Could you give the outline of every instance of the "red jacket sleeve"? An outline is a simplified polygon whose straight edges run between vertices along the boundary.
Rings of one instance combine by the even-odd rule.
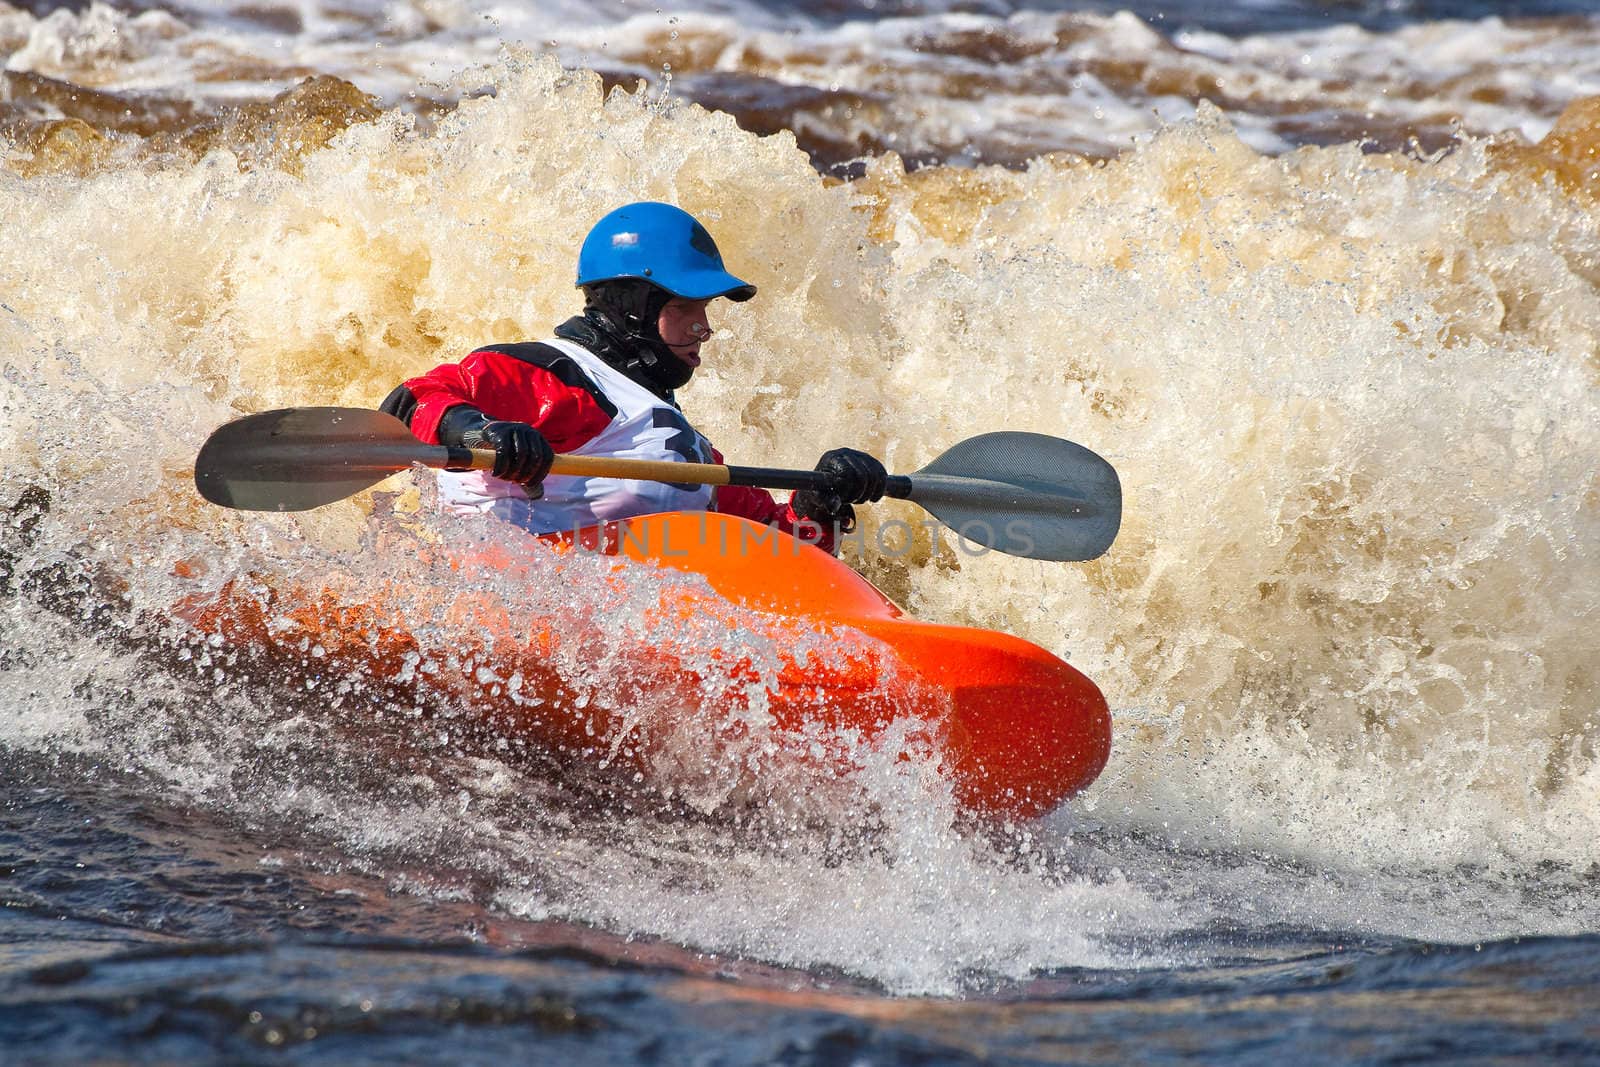
[[[537,428],[557,452],[569,452],[596,437],[612,420],[591,394],[581,387],[565,384],[553,372],[496,351],[476,351],[457,363],[445,364],[404,383],[416,398],[417,406],[410,425],[415,436],[426,443],[437,444],[439,419],[452,407],[465,404],[481,411],[491,419],[525,422]]]

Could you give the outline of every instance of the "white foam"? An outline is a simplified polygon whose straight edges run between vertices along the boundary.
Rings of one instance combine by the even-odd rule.
[[[1025,850],[960,833],[936,785],[884,760],[865,785],[885,813],[882,850],[828,854],[828,838],[856,830],[856,802],[802,812],[794,851],[719,828],[645,822],[610,837],[589,832],[505,766],[457,765],[449,737],[419,737],[418,767],[391,781],[359,746],[308,746],[309,716],[273,735],[300,763],[247,749],[291,709],[273,686],[229,690],[204,712],[215,729],[184,746],[135,729],[169,693],[159,681],[122,704],[72,689],[97,667],[55,617],[7,604],[7,637],[64,664],[50,686],[8,670],[6,746],[95,745],[210,802],[309,827],[373,870],[438,869],[438,893],[462,892],[456,869],[482,873],[502,907],[531,916],[560,915],[782,962],[842,967],[908,991],[949,991],[971,977],[1177,959],[1220,915],[1244,924],[1302,921],[1451,940],[1592,925],[1597,816],[1592,626],[1596,580],[1594,328],[1600,295],[1585,267],[1600,247],[1593,211],[1553,186],[1500,168],[1478,141],[1436,161],[1365,155],[1351,145],[1263,157],[1208,108],[1103,167],[1042,162],[1026,171],[933,172],[910,182],[883,160],[857,185],[824,184],[788,137],[754,138],[720,115],[618,95],[539,60],[512,60],[461,80],[495,88],[421,133],[400,113],[349,129],[293,172],[238,169],[225,153],[79,176],[1,174],[4,505],[30,483],[52,489],[56,507],[34,561],[85,555],[122,580],[141,607],[257,570],[349,585],[415,572],[419,553],[373,549],[399,522],[348,504],[299,517],[246,518],[202,505],[188,483],[195,449],[235,412],[294,404],[375,404],[396,381],[486,341],[536,337],[576,308],[569,268],[587,225],[624,199],[668,198],[699,214],[760,300],[713,309],[718,336],[684,405],[731,461],[808,467],[821,447],[849,443],[912,471],[961,438],[1002,427],[1071,436],[1113,460],[1128,496],[1123,534],[1105,561],[1070,568],[997,557],[867,561],[868,573],[927,617],[1006,628],[1064,654],[1105,688],[1118,720],[1112,764],[1077,809],[1098,831],[1048,823]],[[529,587],[540,606],[624,628],[634,616],[627,596],[590,595],[583,585]],[[1530,901],[1528,878],[1556,888]]]

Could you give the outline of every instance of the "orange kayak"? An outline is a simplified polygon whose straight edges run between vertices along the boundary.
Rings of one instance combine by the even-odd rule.
[[[1111,716],[1097,686],[1069,665],[1029,642],[1002,633],[912,620],[850,567],[826,552],[738,517],[687,511],[643,517],[580,532],[555,544],[551,556],[592,567],[662,569],[642,607],[635,589],[626,614],[638,624],[619,628],[572,618],[511,619],[502,598],[485,600],[464,580],[462,590],[344,590],[231,582],[217,597],[182,607],[178,613],[232,655],[272,665],[278,677],[331,692],[382,691],[406,706],[469,708],[480,727],[566,758],[650,773],[675,735],[678,761],[701,754],[760,734],[760,751],[810,775],[839,776],[858,769],[859,754],[875,744],[903,745],[905,758],[929,758],[964,811],[988,819],[1028,819],[1048,812],[1096,778],[1109,756]]]

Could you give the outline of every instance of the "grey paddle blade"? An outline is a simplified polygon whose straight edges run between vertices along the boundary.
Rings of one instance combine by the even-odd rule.
[[[962,441],[911,477],[908,498],[970,541],[1007,554],[1050,561],[1082,561],[1097,558],[1111,546],[1121,523],[1121,482],[1110,464],[1091,450],[1062,439],[1027,432],[995,432]]]
[[[214,431],[196,458],[195,485],[206,500],[229,508],[264,511],[304,511],[348,497],[415,463],[443,466],[447,449],[420,444],[399,420],[383,412],[349,408],[311,407],[268,411],[231,422]]]

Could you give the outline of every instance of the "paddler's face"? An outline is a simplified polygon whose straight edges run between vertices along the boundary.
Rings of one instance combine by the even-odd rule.
[[[707,314],[708,300],[692,300],[674,297],[661,309],[657,324],[659,336],[678,359],[691,367],[698,367],[701,361],[699,355],[700,347],[711,335]]]

